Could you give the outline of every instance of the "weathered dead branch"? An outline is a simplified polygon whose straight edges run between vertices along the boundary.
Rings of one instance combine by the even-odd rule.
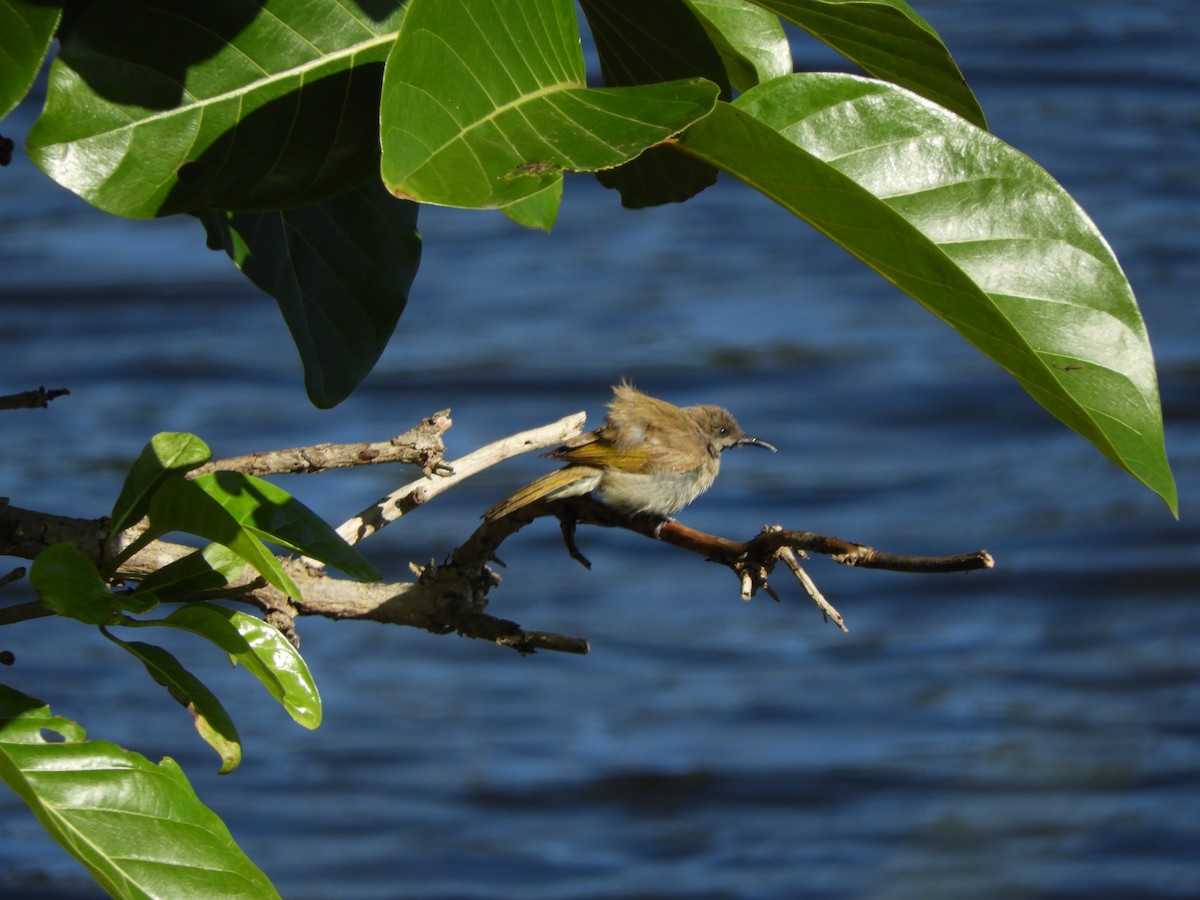
[[[293,558],[281,559],[303,599],[287,598],[266,584],[252,570],[219,592],[219,597],[253,604],[284,632],[294,636],[293,620],[299,616],[362,620],[421,628],[437,634],[454,633],[490,641],[525,654],[540,649],[577,653],[589,651],[586,639],[521,628],[518,624],[486,613],[490,592],[501,581],[491,566],[502,543],[534,519],[552,515],[560,520],[567,548],[573,557],[589,566],[573,539],[578,524],[624,528],[729,567],[738,579],[743,600],[763,591],[778,601],[779,594],[768,580],[781,560],[825,614],[845,631],[844,621],[800,566],[797,557],[818,552],[844,565],[909,572],[938,573],[990,568],[994,562],[986,551],[943,557],[912,556],[881,552],[867,546],[809,532],[768,526],[748,540],[736,541],[698,531],[676,522],[623,516],[587,497],[529,505],[513,515],[482,524],[441,563],[412,567],[417,578],[408,582],[366,584],[330,577],[319,563]],[[420,466],[424,474],[344,523],[338,531],[351,543],[357,543],[475,473],[519,453],[554,446],[583,429],[582,413],[506,438],[450,462],[442,459],[441,435],[450,427],[449,410],[424,419],[409,432],[381,443],[323,445],[245,456],[212,464],[205,469],[232,468],[258,475],[320,471],[330,467],[402,462]],[[109,521],[54,516],[0,504],[0,554],[31,558],[58,541],[70,541],[100,563]],[[158,540],[130,558],[119,575],[132,583],[194,550],[190,547]],[[0,625],[52,614],[37,602],[0,607]],[[218,595],[198,595],[181,599],[204,599]]]

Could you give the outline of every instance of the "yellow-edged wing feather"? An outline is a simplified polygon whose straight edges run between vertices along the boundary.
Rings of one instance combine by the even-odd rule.
[[[595,478],[596,470],[581,466],[575,467],[569,466],[562,469],[548,473],[514,492],[484,513],[483,518],[488,521],[495,520],[527,505],[542,499],[555,492],[563,489],[582,479]]]
[[[617,469],[627,471],[642,471],[651,458],[644,448],[620,448],[608,441],[599,439],[588,443],[572,447],[564,446],[547,455],[555,459],[583,466]]]

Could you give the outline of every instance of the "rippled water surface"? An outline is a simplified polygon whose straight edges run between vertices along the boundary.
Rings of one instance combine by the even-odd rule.
[[[385,439],[439,408],[453,407],[450,454],[582,408],[595,420],[618,376],[680,403],[720,402],[780,454],[730,453],[717,486],[681,516],[689,525],[740,538],[773,521],[914,554],[990,549],[999,562],[992,573],[928,577],[840,569],[819,558],[808,569],[851,626],[844,636],[780,578],[783,602],[740,602],[730,573],[630,534],[582,530],[590,573],[567,558],[555,527],[542,522],[510,541],[491,611],[529,627],[588,637],[591,655],[521,657],[480,642],[363,624],[302,622],[303,650],[322,687],[327,719],[315,734],[295,727],[246,677],[185,640],[171,646],[225,699],[243,735],[247,761],[227,777],[173,704],[100,637],[47,620],[22,625],[7,683],[39,696],[98,736],[181,761],[199,791],[288,898],[493,897],[1189,897],[1200,895],[1200,528],[1200,373],[1197,241],[1200,226],[1200,7],[1188,2],[918,2],[954,51],[998,133],[1045,165],[1080,200],[1114,247],[1137,291],[1155,348],[1184,519],[1177,524],[1156,499],[1045,414],[1008,379],[919,307],[750,191],[723,183],[686,206],[630,214],[587,178],[570,179],[561,221],[552,238],[521,231],[499,216],[424,209],[425,260],[407,313],[377,373],[341,408],[321,413],[306,405],[298,365],[272,301],[254,293],[188,222],[110,221],[44,180],[22,158],[0,173],[0,391],[63,385],[73,392],[43,412],[5,413],[0,440],[0,491],[20,506],[91,517],[107,511],[129,461],[156,430],[193,430],[223,455],[308,442]],[[384,532],[366,550],[390,579],[406,578],[408,562],[440,558],[474,529],[478,512],[546,465],[531,457],[489,471]],[[13,799],[0,796],[0,896],[93,897],[96,890]],[[411,475],[377,468],[285,483],[309,505],[338,522]],[[797,64],[822,68],[832,57],[796,37]],[[19,138],[29,119],[15,117],[0,129]]]

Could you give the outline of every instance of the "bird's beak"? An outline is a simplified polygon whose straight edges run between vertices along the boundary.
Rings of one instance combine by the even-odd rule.
[[[754,437],[749,436],[745,436],[737,441],[737,446],[758,446],[769,450],[773,453],[777,453],[777,448],[769,443]]]

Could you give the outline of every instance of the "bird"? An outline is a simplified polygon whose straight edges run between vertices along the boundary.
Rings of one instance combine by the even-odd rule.
[[[630,516],[651,516],[667,520],[711,487],[718,473],[722,452],[730,447],[755,446],[778,452],[770,443],[747,435],[727,409],[711,405],[681,407],[643,393],[626,380],[615,386],[605,422],[599,428],[567,440],[562,446],[543,455],[568,463],[565,467],[549,473],[514,492],[482,514],[485,521],[495,521],[536,502],[591,494],[616,512]]]

